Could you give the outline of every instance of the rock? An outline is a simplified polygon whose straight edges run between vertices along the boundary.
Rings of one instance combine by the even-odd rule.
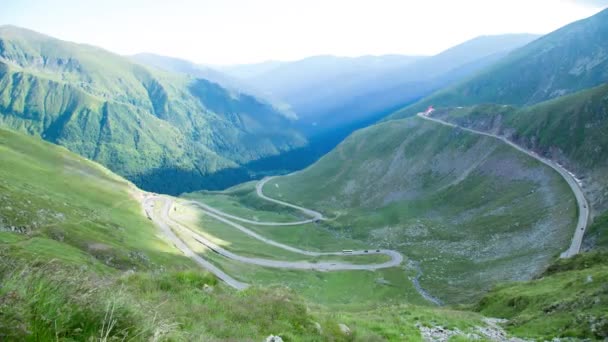
[[[351,331],[349,327],[346,325],[342,323],[338,324],[340,330],[343,334],[347,335],[351,335]]]
[[[208,293],[212,293],[214,289],[213,287],[207,284],[204,284],[203,289],[204,292]]]
[[[283,342],[283,340],[280,336],[276,335],[278,336],[273,335],[269,335],[266,339],[265,342]]]
[[[424,326],[420,324],[416,324],[424,341],[435,342],[446,342],[450,340],[454,336],[465,336],[459,329],[450,330],[440,326],[428,327]],[[472,336],[469,336],[470,340],[476,339]]]
[[[319,334],[322,334],[323,331],[321,326],[318,322],[314,322],[315,329],[316,329]]]

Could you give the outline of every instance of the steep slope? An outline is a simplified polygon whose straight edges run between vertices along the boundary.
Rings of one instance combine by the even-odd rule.
[[[289,105],[274,98],[238,79],[220,71],[182,59],[164,56],[148,53],[140,53],[130,57],[139,63],[170,72],[187,74],[197,78],[202,78],[208,80],[236,93],[243,93],[255,96],[258,101],[270,104],[288,118],[296,118],[295,114],[291,109]]]
[[[559,338],[603,341],[608,337],[608,315],[606,310],[608,273],[608,254],[591,253],[579,255],[572,259],[560,260],[547,269],[539,278],[529,282],[506,284],[498,287],[486,295],[477,306],[477,310],[491,317],[498,317],[509,320],[507,327],[508,331],[523,337],[539,340],[549,340]]]
[[[200,271],[167,242],[157,236],[157,229],[142,215],[133,185],[97,164],[86,160],[62,148],[26,135],[0,129],[0,283],[0,336],[8,340],[64,340],[86,341],[104,336],[117,340],[147,341],[152,339],[179,341],[264,339],[271,334],[298,341],[400,341],[405,339],[421,342],[431,329],[437,333],[447,331],[463,339],[494,336],[504,332],[495,326],[484,323],[481,314],[446,308],[421,307],[403,303],[353,311],[329,310],[316,304],[306,302],[292,291],[281,288],[254,288],[235,294],[208,274]],[[529,283],[502,286],[488,294],[476,309],[491,316],[513,318],[506,327],[518,336],[534,337],[575,336],[583,338],[605,338],[604,298],[605,260],[600,257],[586,258],[553,265],[543,279]],[[339,323],[348,325],[350,334],[342,333]]]
[[[56,340],[87,341],[100,339],[141,341],[158,340],[182,341],[263,339],[272,333],[283,332],[284,336],[303,341],[335,340],[341,336],[336,322],[322,313],[313,317],[302,300],[290,291],[283,289],[253,289],[237,294],[223,286],[210,274],[203,272],[170,243],[161,238],[158,229],[144,216],[137,195],[140,191],[130,183],[101,166],[59,147],[30,136],[0,129],[0,276],[0,340],[41,341]],[[323,333],[317,332],[313,322],[320,322],[325,328]]]
[[[312,166],[300,172],[271,180],[264,188],[266,194],[321,211],[330,219],[327,223],[334,233],[400,251],[411,259],[410,267],[421,271],[420,284],[432,295],[448,303],[470,300],[499,281],[528,279],[543,269],[555,255],[567,248],[575,226],[576,205],[573,196],[564,180],[553,170],[495,139],[477,135],[414,118],[382,123],[356,132]]]
[[[100,162],[146,189],[171,193],[177,193],[207,187],[222,187],[251,177],[243,165],[254,160],[280,153],[305,144],[306,140],[293,128],[293,123],[271,106],[245,94],[236,94],[206,80],[193,78],[186,75],[152,71],[125,58],[94,47],[64,42],[30,31],[9,26],[0,28],[0,121],[5,126],[42,137],[52,142],[60,144],[86,157]]]
[[[192,266],[188,259],[182,257],[177,250],[160,238],[156,227],[143,215],[138,197],[140,192],[130,183],[97,164],[86,160],[62,148],[32,137],[0,129],[0,220],[0,234],[3,246],[11,245],[22,253],[34,253],[41,257],[51,256],[67,262],[86,263],[102,270],[118,269],[123,270],[134,269],[151,270],[163,268],[179,269]],[[20,234],[14,236],[6,232]]]
[[[608,9],[589,18],[570,24],[535,41],[515,51],[503,60],[468,80],[438,92],[416,104],[392,115],[394,119],[412,115],[429,105],[442,106],[462,106],[487,103],[518,105],[529,105],[602,84],[608,81],[608,53],[605,43],[608,38]]]
[[[608,85],[601,86],[578,92],[532,106],[521,108],[499,105],[480,105],[468,107],[448,107],[435,110],[433,116],[465,126],[502,135],[518,144],[560,163],[582,180],[583,190],[593,209],[592,214],[598,215],[608,210],[608,181],[606,177],[608,170],[608,156],[607,152],[608,140],[605,133],[608,129]]]

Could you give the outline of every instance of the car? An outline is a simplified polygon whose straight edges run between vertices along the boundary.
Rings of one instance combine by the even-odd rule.
[[[368,250],[364,250],[364,253],[368,253]]]
[[[378,253],[381,251],[378,249],[375,251]]]

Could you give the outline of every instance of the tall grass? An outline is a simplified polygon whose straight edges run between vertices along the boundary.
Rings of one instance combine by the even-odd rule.
[[[153,273],[131,272],[100,276],[86,269],[67,266],[56,261],[46,262],[37,262],[18,260],[0,251],[3,263],[0,267],[0,341],[224,341],[260,341],[271,334],[281,336],[284,341],[352,341],[357,334],[345,335],[340,332],[334,319],[330,316],[314,317],[303,300],[287,288],[251,288],[242,292],[236,292],[218,283],[216,278],[207,273],[198,271],[161,272]],[[316,321],[325,328],[318,330]]]
[[[75,341],[156,340],[164,333],[169,333],[167,327],[171,325],[158,319],[153,313],[146,315],[147,310],[122,288],[114,286],[107,280],[96,278],[83,271],[64,268],[52,262],[19,266],[10,261],[2,265],[0,279],[0,340],[14,341],[59,341],[66,340]]]

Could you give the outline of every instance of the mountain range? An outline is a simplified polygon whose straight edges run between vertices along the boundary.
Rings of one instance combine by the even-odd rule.
[[[239,72],[243,66],[236,66],[234,70],[227,66],[221,70],[238,78],[288,103],[301,119],[300,124],[310,136],[326,130],[333,130],[357,122],[369,122],[424,96],[441,87],[472,74],[476,71],[496,61],[510,51],[537,38],[539,36],[521,34],[517,35],[489,36],[479,37],[463,43],[431,57],[390,55],[380,56],[364,56],[355,58],[328,56],[316,56],[297,61],[272,64],[261,64],[259,71],[244,75]]]
[[[517,340],[606,340],[608,336],[608,78],[608,9],[543,36],[515,35],[480,37],[434,56],[369,56],[358,58],[319,56],[295,62],[275,62],[214,68],[179,59],[148,54],[121,56],[89,45],[70,43],[14,26],[0,26],[0,259],[0,340],[184,340],[350,341]]]
[[[498,62],[470,78],[440,90],[416,104],[396,113],[391,117],[402,117],[412,115],[428,104],[462,106],[483,103],[491,103],[521,106],[534,104],[608,82],[608,55],[604,44],[608,37],[608,29],[605,23],[608,19],[608,11],[604,10],[589,18],[570,24],[540,38],[517,50]]]
[[[0,30],[0,122],[3,126],[40,136],[93,160],[98,161],[144,188],[155,191],[175,193],[206,187],[221,187],[236,181],[249,179],[249,175],[241,166],[251,161],[281,153],[306,144],[306,140],[293,126],[293,121],[271,105],[253,96],[228,90],[208,80],[187,75],[154,70],[133,62],[129,59],[95,47],[66,42],[16,27],[4,26]]]

